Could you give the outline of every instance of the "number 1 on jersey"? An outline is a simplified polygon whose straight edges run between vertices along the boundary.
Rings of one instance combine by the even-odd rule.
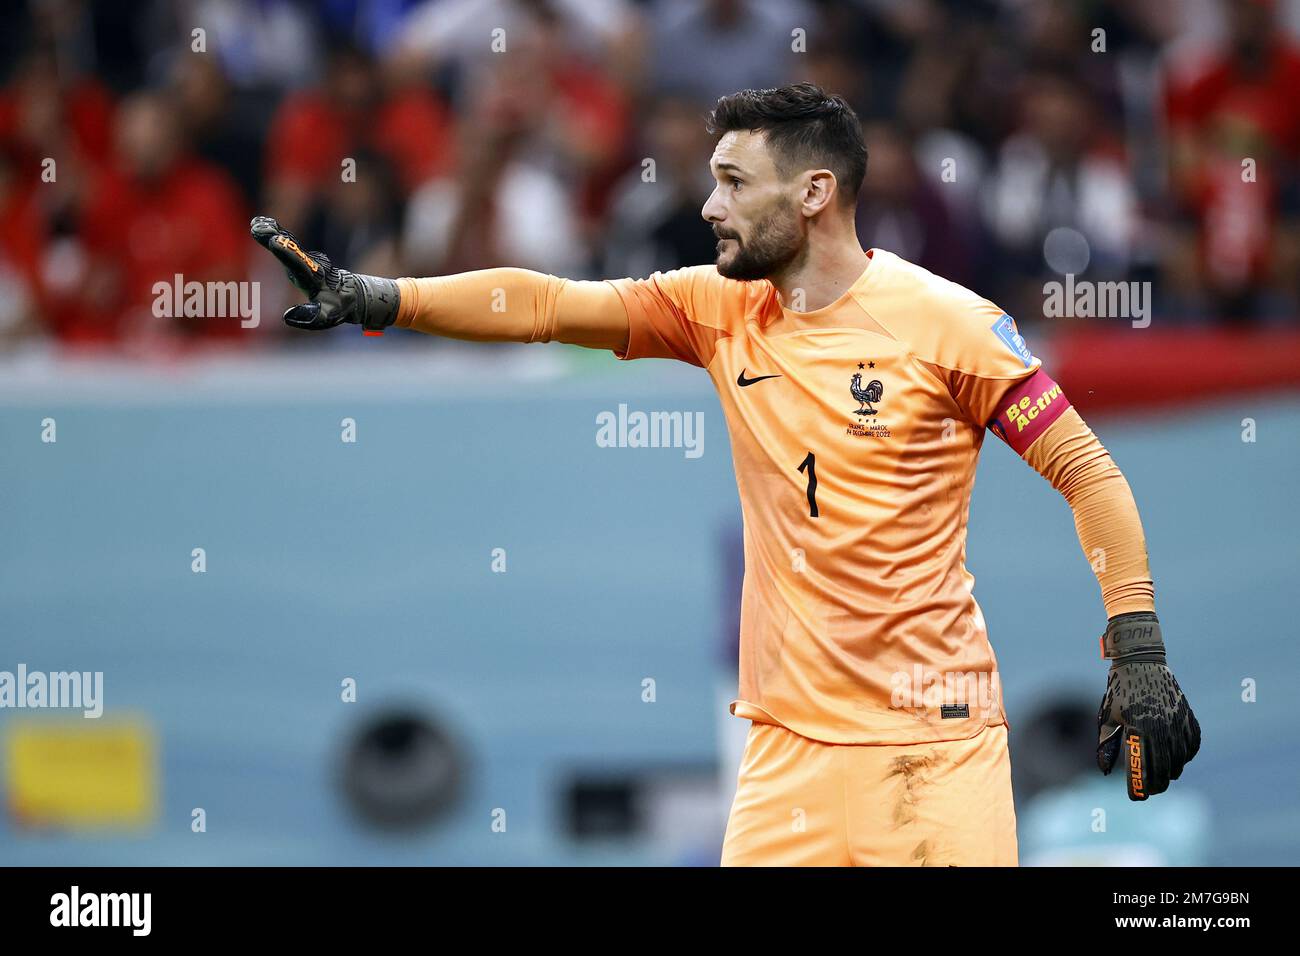
[[[811,517],[815,518],[819,516],[816,500],[816,494],[817,480],[815,470],[815,455],[810,451],[802,463],[797,467],[801,473],[806,471],[808,476],[807,495]]]

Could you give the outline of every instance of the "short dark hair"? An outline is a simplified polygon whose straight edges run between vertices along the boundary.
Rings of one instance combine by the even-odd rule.
[[[828,168],[835,174],[845,205],[854,206],[865,176],[868,156],[858,116],[843,96],[827,93],[812,83],[799,83],[781,88],[743,91],[721,97],[708,117],[708,131],[716,135],[732,131],[763,131],[776,168],[783,179],[810,168]]]

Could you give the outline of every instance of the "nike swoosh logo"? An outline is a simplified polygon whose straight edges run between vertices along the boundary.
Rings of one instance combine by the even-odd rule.
[[[779,374],[773,374],[760,376],[749,378],[745,378],[745,369],[743,369],[737,379],[737,384],[741,387],[745,387],[764,380],[777,377],[783,377]]]

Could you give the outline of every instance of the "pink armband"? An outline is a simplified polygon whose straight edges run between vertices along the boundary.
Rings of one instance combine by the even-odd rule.
[[[1002,408],[987,426],[1022,457],[1030,446],[1071,404],[1058,384],[1040,368],[1032,376],[1010,389],[1004,398]]]

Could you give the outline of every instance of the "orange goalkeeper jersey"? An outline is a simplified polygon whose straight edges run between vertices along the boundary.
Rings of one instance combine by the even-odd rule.
[[[1012,318],[994,304],[885,250],[871,249],[860,277],[838,301],[806,314],[783,308],[770,281],[729,281],[712,264],[612,282],[630,317],[629,343],[619,359],[674,358],[706,368],[715,383],[727,421],[744,523],[744,559],[738,695],[730,707],[734,715],[782,725],[806,737],[834,743],[903,744],[972,737],[985,727],[1006,723],[995,658],[964,562],[968,513],[978,454],[989,423],[1019,451],[1067,404],[1021,339]],[[1017,415],[1000,406],[1019,382]]]

